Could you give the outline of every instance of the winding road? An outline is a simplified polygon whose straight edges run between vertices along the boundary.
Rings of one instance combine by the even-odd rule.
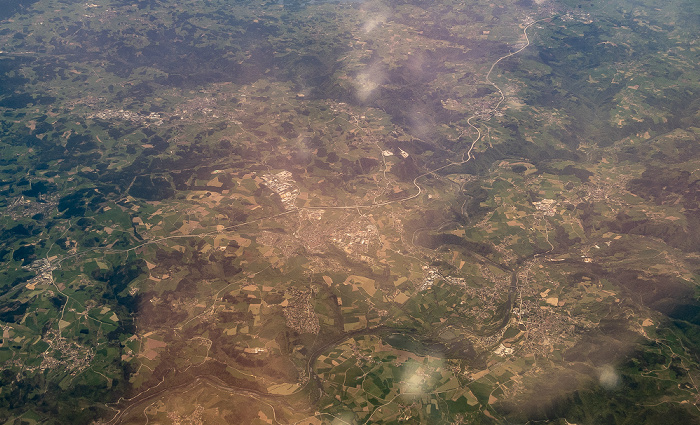
[[[482,137],[482,133],[479,127],[474,122],[479,116],[492,115],[500,108],[506,98],[504,92],[496,83],[491,80],[491,75],[496,67],[501,61],[518,54],[527,48],[531,43],[527,32],[534,24],[554,18],[552,16],[528,23],[523,29],[523,33],[526,43],[518,49],[500,57],[492,64],[485,77],[485,81],[496,89],[500,96],[499,101],[487,111],[472,115],[467,120],[467,124],[478,133],[463,153],[460,161],[452,161],[444,165],[425,172],[414,178],[412,182],[416,189],[416,193],[399,199],[344,206],[328,205],[318,206],[298,207],[276,214],[255,219],[226,227],[222,229],[195,234],[174,235],[147,241],[133,247],[121,250],[102,247],[96,247],[60,258],[53,263],[56,269],[64,262],[93,252],[116,253],[127,253],[135,251],[148,245],[161,243],[169,240],[189,238],[199,238],[233,231],[244,226],[278,218],[305,210],[357,210],[374,208],[413,200],[420,196],[424,190],[419,183],[420,179],[443,170],[449,167],[463,165],[474,159],[473,150]],[[106,423],[116,424],[133,410],[168,391],[186,389],[204,383],[225,391],[260,399],[273,400],[279,402],[284,397],[261,393],[254,390],[232,386],[211,375],[201,374],[186,382],[160,388],[160,384],[143,391],[130,399],[119,400],[126,405],[116,409],[116,414]],[[307,374],[310,378],[309,382],[317,380],[312,366],[316,358],[329,348],[340,343],[357,334],[379,331],[379,327],[347,333],[338,338],[315,349],[310,353],[306,368]],[[58,292],[70,300],[68,296],[60,291]]]

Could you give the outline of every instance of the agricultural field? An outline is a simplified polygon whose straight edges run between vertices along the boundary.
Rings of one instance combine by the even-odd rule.
[[[700,48],[700,7],[697,2],[536,0],[472,1],[227,1],[11,0],[0,11],[0,422],[11,424],[505,424],[696,423],[700,414]]]

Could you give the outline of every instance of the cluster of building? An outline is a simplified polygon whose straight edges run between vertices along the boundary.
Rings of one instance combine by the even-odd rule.
[[[442,278],[439,272],[435,269],[429,268],[426,266],[424,266],[424,270],[426,270],[426,275],[421,283],[419,287],[419,291],[423,291],[428,289],[432,287],[434,283]]]
[[[288,171],[284,170],[275,174],[266,174],[262,176],[263,181],[266,186],[279,195],[286,210],[296,209],[295,201],[300,191],[295,185],[296,182],[292,179],[292,173]]]
[[[466,280],[465,278],[450,276],[448,276],[444,279],[449,283],[454,285],[465,286],[466,286]]]
[[[588,184],[584,186],[585,192],[584,199],[590,202],[596,202],[606,200],[608,195],[608,191],[602,186],[592,184]]]
[[[91,362],[95,355],[94,349],[83,346],[75,342],[69,340],[61,335],[59,330],[55,329],[50,329],[42,339],[50,347],[45,351],[46,353],[57,352],[61,354],[60,358],[50,355],[44,355],[39,370],[63,368],[69,371],[71,376],[75,376],[89,367]]]
[[[300,334],[305,333],[317,334],[320,330],[320,323],[318,317],[315,312],[311,299],[313,294],[312,291],[304,291],[296,289],[290,289],[287,294],[289,296],[288,303],[284,308],[283,312],[287,326]]]
[[[375,225],[371,224],[364,226],[359,223],[352,225],[344,232],[338,232],[333,235],[332,239],[333,243],[345,250],[348,253],[354,252],[359,253],[367,253],[370,243],[377,240],[379,236],[377,228]]]
[[[546,216],[554,216],[556,213],[555,207],[556,201],[552,199],[543,199],[545,200],[534,202],[533,204],[538,211],[542,211]]]
[[[118,110],[105,109],[94,114],[88,115],[89,119],[96,118],[106,120],[118,119],[144,125],[152,124],[158,126],[163,125],[163,118],[159,113],[152,112],[147,115],[142,114],[130,111],[126,111],[122,109]]]
[[[52,273],[57,267],[48,260],[46,259],[38,259],[31,263],[27,268],[36,272],[37,272],[37,275],[29,280],[27,282],[25,286],[32,291],[37,285],[49,285],[53,283],[53,277]]]
[[[222,109],[218,107],[219,102],[224,99],[220,98],[207,96],[198,96],[177,107],[174,116],[180,116],[181,120],[188,118],[192,118],[195,114],[200,114],[206,116],[210,116],[213,118],[218,118],[220,114],[216,112]],[[233,124],[240,125],[240,122],[232,119],[231,121]]]
[[[22,195],[15,199],[6,207],[5,214],[15,220],[21,217],[31,217],[37,214],[45,214],[57,205],[57,197],[54,195],[48,195],[42,194],[35,200],[29,199]]]
[[[466,279],[461,277],[449,276],[444,276],[440,274],[438,270],[430,267],[425,266],[422,268],[426,271],[426,275],[419,287],[419,291],[422,291],[428,289],[433,286],[435,282],[441,280],[441,279],[450,284],[455,285],[466,287]]]

